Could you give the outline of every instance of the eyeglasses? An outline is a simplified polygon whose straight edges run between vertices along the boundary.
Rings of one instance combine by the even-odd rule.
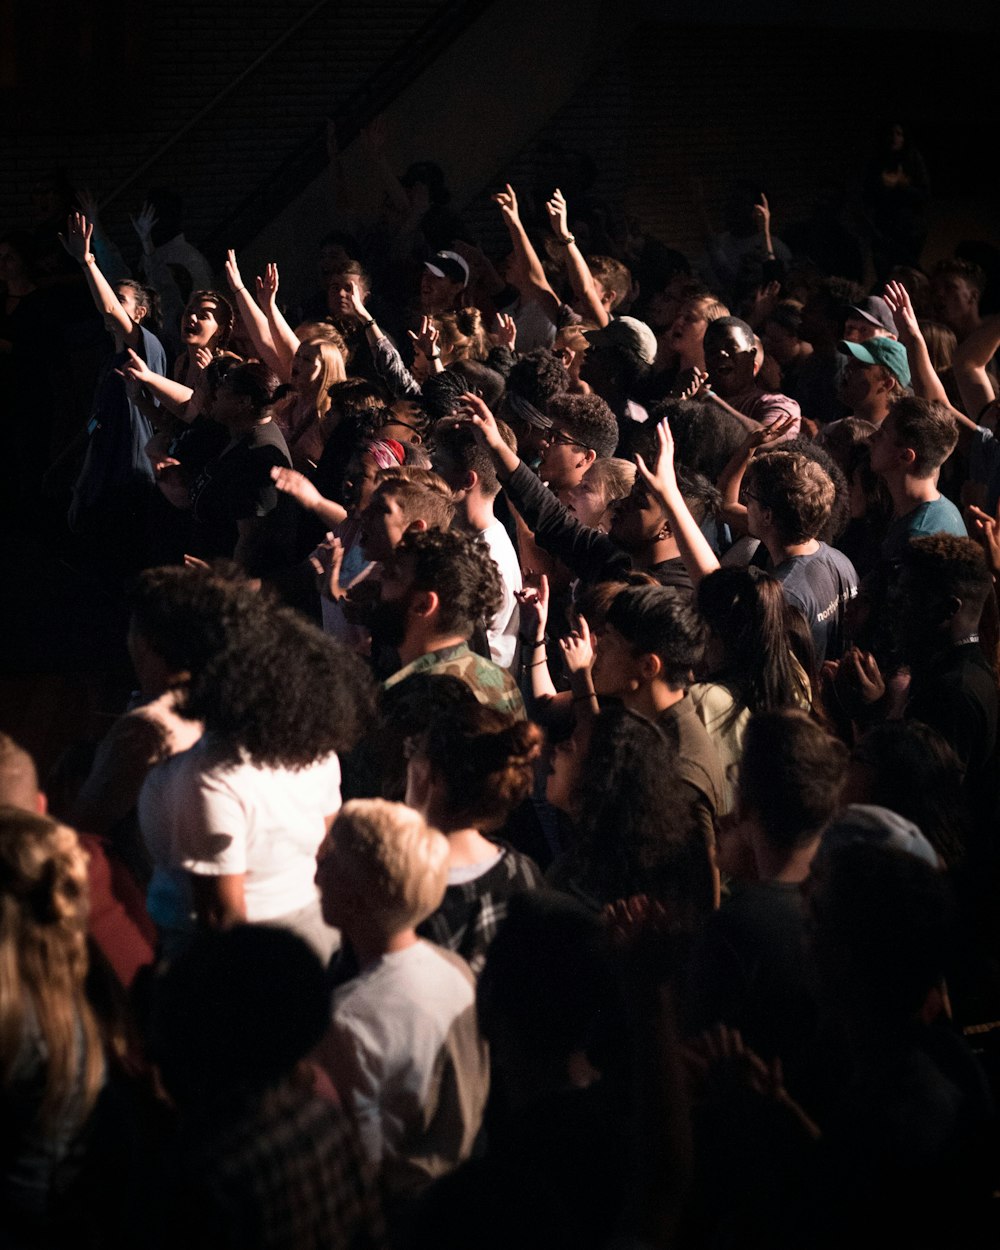
[[[594,450],[586,444],[574,439],[569,435],[563,431],[551,427],[540,436],[541,441],[551,445],[577,447],[587,450]]]

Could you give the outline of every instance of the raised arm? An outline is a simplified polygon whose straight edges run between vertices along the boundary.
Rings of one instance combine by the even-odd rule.
[[[971,437],[977,431],[977,423],[964,413],[952,406],[944,387],[932,364],[926,342],[922,334],[908,291],[900,282],[889,282],[882,295],[892,312],[899,340],[906,348],[915,393],[926,399],[940,402],[950,409],[958,426],[960,447],[965,451]]]
[[[225,265],[225,271],[228,284],[240,313],[243,324],[262,362],[280,373],[281,361],[275,348],[268,319],[262,309],[251,296],[244,283],[239,267],[235,251],[229,248]]]
[[[276,363],[276,371],[281,380],[286,382],[290,380],[293,360],[301,342],[287,322],[277,305],[276,296],[280,280],[277,265],[269,261],[263,277],[258,276],[256,282],[257,300],[266,317],[274,350]]]
[[[722,496],[722,517],[733,531],[742,536],[747,533],[747,509],[739,500],[741,484],[747,468],[760,447],[779,441],[793,425],[795,418],[789,417],[768,427],[761,427],[751,433],[724,468],[717,483]]]
[[[553,231],[559,243],[566,248],[568,276],[573,293],[594,320],[603,328],[611,319],[608,309],[603,305],[598,288],[585,258],[575,242],[575,237],[568,228],[567,203],[558,187],[546,206]]]
[[[906,349],[915,393],[928,400],[936,400],[950,405],[944,388],[934,368],[906,287],[901,282],[889,281],[884,289],[883,297],[892,312],[898,338]]]
[[[194,394],[193,389],[152,371],[141,357],[130,347],[123,371],[126,380],[147,389],[159,403],[176,416],[186,420],[186,409]]]
[[[958,347],[953,358],[953,371],[966,412],[975,421],[987,406],[996,398],[995,389],[987,370],[988,363],[1000,348],[1000,315],[994,315],[984,319],[981,323]]]
[[[89,220],[93,227],[93,235],[91,241],[91,248],[97,259],[99,268],[106,278],[112,284],[132,276],[118,246],[106,233],[100,220],[98,199],[90,190],[82,188],[77,190],[76,197],[84,216]]]
[[[704,577],[719,568],[719,561],[691,513],[682,495],[677,481],[674,463],[674,444],[668,420],[664,418],[657,426],[658,451],[656,464],[651,472],[640,455],[636,455],[637,466],[650,491],[664,509],[685,566],[695,586]]]
[[[93,226],[82,213],[71,213],[68,218],[66,235],[59,234],[60,240],[67,253],[80,264],[95,305],[103,318],[106,329],[131,348],[137,347],[141,339],[140,329],[122,306],[117,296],[98,267],[96,259],[91,249]]]
[[[513,246],[516,275],[515,284],[526,299],[533,299],[540,303],[550,317],[554,320],[558,313],[560,302],[548,281],[540,260],[527,235],[519,216],[517,197],[511,185],[507,184],[504,191],[492,196],[499,206]]]
[[[276,488],[283,493],[290,495],[300,506],[314,513],[329,526],[337,526],[347,519],[348,513],[341,505],[322,496],[313,483],[301,473],[290,468],[276,466],[271,469],[271,477]]]

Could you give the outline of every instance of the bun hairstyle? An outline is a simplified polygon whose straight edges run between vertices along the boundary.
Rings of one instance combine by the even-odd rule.
[[[433,776],[444,784],[444,801],[450,816],[482,831],[496,830],[504,824],[510,814],[530,793],[534,777],[534,763],[540,753],[543,734],[537,726],[477,704],[471,707],[455,707],[437,717],[417,744],[417,753],[427,759]]]
[[[479,308],[467,307],[454,312],[441,314],[435,319],[441,335],[443,353],[452,361],[467,359],[485,360],[489,350],[489,344]]]

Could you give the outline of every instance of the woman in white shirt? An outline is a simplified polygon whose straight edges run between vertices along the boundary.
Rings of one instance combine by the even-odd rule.
[[[339,754],[357,739],[372,706],[372,682],[362,661],[293,612],[251,594],[242,596],[229,624],[228,646],[192,682],[184,713],[202,720],[206,733],[195,746],[151,770],[140,799],[140,823],[155,863],[147,904],[168,955],[196,925],[221,926],[242,922],[279,924],[299,932],[325,958],[337,947],[338,934],[323,923],[314,881],[316,853],[341,804]]]

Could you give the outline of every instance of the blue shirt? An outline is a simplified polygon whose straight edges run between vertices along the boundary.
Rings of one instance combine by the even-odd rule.
[[[967,530],[958,508],[944,496],[940,496],[935,500],[927,501],[903,516],[892,520],[882,545],[882,555],[885,560],[894,561],[901,558],[908,542],[911,538],[943,532],[961,537],[967,537]]]

